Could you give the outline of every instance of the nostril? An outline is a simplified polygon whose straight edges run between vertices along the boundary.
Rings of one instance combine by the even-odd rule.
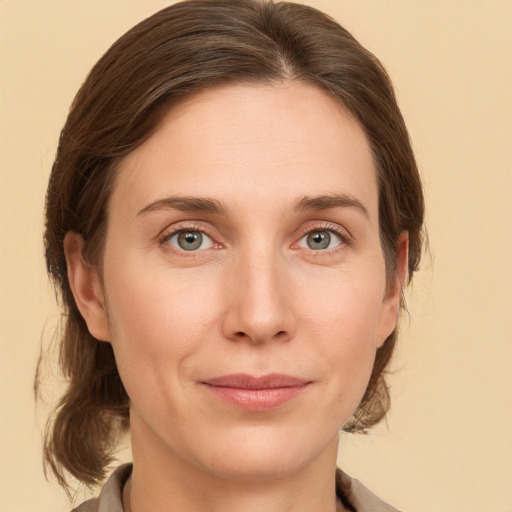
[[[239,339],[237,340],[245,339],[249,339],[250,341],[258,344],[265,341],[265,340],[286,338],[288,336],[288,332],[284,330],[280,330],[273,335],[269,337],[265,336],[261,337],[255,336],[254,337],[247,333],[243,331],[237,331],[233,333],[233,339]]]

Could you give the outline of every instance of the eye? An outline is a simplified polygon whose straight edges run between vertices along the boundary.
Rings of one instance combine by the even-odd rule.
[[[319,251],[329,249],[334,249],[342,244],[341,236],[330,230],[316,230],[308,233],[302,237],[298,243],[299,247],[307,248],[312,250]]]
[[[166,243],[179,250],[191,252],[210,248],[214,245],[212,239],[202,232],[197,230],[190,230],[186,229],[177,231],[167,238]]]

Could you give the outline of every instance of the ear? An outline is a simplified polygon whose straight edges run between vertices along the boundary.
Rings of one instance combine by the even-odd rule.
[[[103,341],[110,341],[111,338],[108,324],[103,292],[99,278],[96,270],[86,263],[83,256],[83,252],[85,244],[82,236],[75,232],[69,232],[65,234],[64,243],[64,251],[66,259],[69,284],[78,308],[87,325],[89,332],[97,339]]]
[[[402,291],[405,285],[408,274],[408,261],[409,239],[408,232],[402,232],[395,247],[395,272],[392,282],[388,284],[386,294],[383,300],[378,337],[378,347],[381,347],[388,337],[396,327],[402,299]]]

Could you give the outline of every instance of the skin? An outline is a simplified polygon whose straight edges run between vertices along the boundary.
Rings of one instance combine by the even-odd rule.
[[[78,234],[68,233],[65,243],[70,281],[78,305],[94,337],[112,344],[121,376],[131,400],[130,415],[134,470],[127,497],[134,512],[174,510],[187,511],[335,511],[334,477],[339,431],[363,397],[377,350],[395,327],[406,266],[407,236],[402,235],[397,254],[397,275],[387,289],[384,260],[379,237],[377,179],[369,145],[360,125],[333,98],[313,86],[292,82],[264,86],[229,85],[197,94],[171,110],[155,133],[121,162],[110,206],[102,278],[80,258],[84,242]],[[299,377],[310,382],[298,396],[280,406],[266,411],[249,411],[224,402],[204,387],[205,379],[239,372],[255,376],[278,373]],[[168,197],[207,198],[222,206],[222,211],[184,211],[170,207]],[[203,233],[203,245],[189,252],[180,248],[177,229]],[[331,204],[303,200],[307,197],[338,196]],[[325,250],[314,243],[327,233],[332,240]]]

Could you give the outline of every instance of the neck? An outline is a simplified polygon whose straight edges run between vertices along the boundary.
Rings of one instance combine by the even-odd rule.
[[[331,510],[337,512],[343,512],[346,510],[338,499],[330,506],[325,506],[319,505],[312,508],[308,505],[301,501],[299,507],[285,500],[284,502],[274,500],[270,500],[266,497],[260,496],[258,500],[245,499],[237,500],[233,500],[229,508],[233,508],[242,506],[244,510],[252,511],[253,510],[261,510],[260,507],[265,506],[265,510],[275,510],[281,512],[285,511],[289,512],[294,511],[318,510],[324,512],[330,512]],[[131,500],[132,488],[132,476],[125,485],[123,492],[123,508],[124,512],[138,512],[138,508],[136,509],[132,508]],[[216,509],[227,505],[222,505],[218,503],[216,507],[212,507],[212,501],[210,497],[207,504],[201,505],[201,510],[214,508]],[[241,505],[235,505],[238,500]],[[196,506],[193,510],[200,510]],[[142,504],[140,508],[144,508]],[[173,510],[175,509],[173,505]]]
[[[132,445],[134,460],[134,467],[131,479],[126,486],[123,498],[125,512],[202,512],[206,510],[213,512],[259,512],[263,509],[267,512],[335,512],[343,509],[335,497],[335,476],[337,445],[337,438],[330,442],[327,450],[304,466],[279,475],[251,477],[246,475],[238,477],[235,473],[228,476],[206,471],[165,447],[152,442],[144,435],[138,436],[137,431],[132,423]]]

